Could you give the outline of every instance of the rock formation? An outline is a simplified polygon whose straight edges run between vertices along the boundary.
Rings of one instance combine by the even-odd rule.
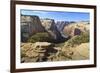
[[[41,19],[42,26],[47,30],[50,30],[51,25],[54,25],[55,23],[56,22],[52,19],[44,18],[46,19]]]
[[[71,37],[77,35],[81,35],[79,34],[89,32],[89,24],[87,24],[84,22],[78,22],[70,24],[69,25],[64,27],[63,32],[65,36],[70,36]]]
[[[21,41],[26,41],[26,40],[29,36],[34,34],[38,32],[44,32],[45,30],[43,26],[41,24],[40,20],[38,16],[31,16],[25,15],[21,15]]]
[[[41,19],[41,22],[44,27],[46,30],[51,36],[55,41],[56,39],[56,42],[61,41],[63,38],[61,34],[56,25],[55,21],[53,19],[49,19],[45,18],[47,19]]]
[[[63,21],[57,21],[56,23],[57,29],[58,27],[59,32],[62,32],[65,26],[69,24],[71,22]]]
[[[45,42],[38,42],[34,43],[21,43],[21,63],[28,62],[39,62],[54,61],[61,61],[68,60],[72,59],[73,52],[71,50],[59,47],[55,47],[55,45],[51,43]]]
[[[35,43],[25,43],[21,44],[21,58],[22,56],[21,62],[28,62],[28,61],[32,62],[30,61],[35,62],[39,62],[46,61],[51,58],[47,58],[49,57],[53,54],[56,54],[57,53],[59,49],[55,49],[54,46],[55,45],[47,42],[37,42]],[[33,59],[33,60],[32,61],[32,59]]]

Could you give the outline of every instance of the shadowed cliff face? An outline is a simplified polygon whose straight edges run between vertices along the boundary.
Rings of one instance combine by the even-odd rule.
[[[57,27],[55,23],[51,25],[50,29],[54,34],[55,32],[55,36],[56,34],[55,40],[58,42],[65,40],[65,39],[60,32]]]
[[[43,26],[41,24],[40,20],[38,16],[31,16],[21,15],[21,41],[23,42],[27,40],[27,38],[36,33],[41,32],[45,32],[45,30]]]
[[[57,29],[60,31],[58,32],[62,32],[65,26],[69,24],[71,22],[65,21],[57,21],[56,23]]]
[[[54,19],[47,19],[47,18],[46,19],[41,19],[41,22],[43,26],[50,35],[55,40],[55,42],[61,42],[61,41],[64,41],[66,38],[69,38],[67,36],[63,37],[63,33],[61,33],[62,32],[61,29],[57,28],[58,25],[59,25],[59,23],[55,23]],[[62,25],[62,27],[64,27],[64,25],[62,25],[63,23],[60,23],[60,25]],[[58,26],[61,27],[61,26]],[[62,29],[63,29],[63,28]]]

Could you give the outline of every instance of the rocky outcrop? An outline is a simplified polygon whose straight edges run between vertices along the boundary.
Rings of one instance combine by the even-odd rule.
[[[55,23],[56,22],[52,19],[44,18],[46,19],[41,19],[42,26],[47,30],[50,30],[51,25],[54,25]]]
[[[21,62],[37,62],[48,61],[46,60],[50,59],[51,55],[56,54],[59,50],[60,49],[55,49],[54,46],[55,45],[47,42],[35,42],[37,43],[32,44],[34,43],[22,43],[21,46]],[[33,59],[33,60],[32,61],[32,59]]]
[[[28,37],[36,33],[40,32],[44,32],[45,30],[43,26],[42,27],[41,22],[38,16],[31,16],[25,15],[21,15],[21,40],[22,42],[26,41]]]
[[[72,50],[64,48],[58,47],[51,43],[45,42],[37,42],[35,43],[21,43],[21,63],[28,62],[38,62],[53,61],[60,61],[71,60],[72,58],[73,53]]]
[[[50,35],[50,37],[52,37],[55,41],[56,42],[64,40],[63,39],[63,38],[58,28],[57,27],[57,26],[54,20],[53,19],[49,19],[47,18],[45,19],[41,19],[42,27],[43,25],[46,30]]]
[[[85,24],[85,22],[78,22],[70,24],[69,25],[64,27],[63,32],[65,36],[70,36],[71,37],[77,35],[81,35],[79,34],[89,32],[89,24]]]
[[[57,21],[56,23],[57,29],[58,27],[59,32],[62,32],[65,26],[69,24],[71,22],[65,21]]]
[[[67,46],[66,47],[67,43],[66,43],[62,49],[62,51],[64,55],[69,57],[73,60],[85,60],[89,59],[89,43],[82,43],[79,45],[73,46],[75,47]]]

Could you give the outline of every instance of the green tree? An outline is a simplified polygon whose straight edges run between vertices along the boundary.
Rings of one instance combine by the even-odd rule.
[[[73,48],[74,45],[78,45],[82,43],[86,43],[89,42],[89,33],[82,33],[81,35],[77,35],[68,40],[67,43],[68,46],[72,46]]]
[[[48,42],[52,40],[48,33],[44,32],[45,33],[37,33],[29,38],[28,41],[29,42],[33,43],[38,42]]]

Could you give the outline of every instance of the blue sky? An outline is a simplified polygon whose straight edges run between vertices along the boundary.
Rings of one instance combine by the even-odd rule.
[[[26,15],[36,15],[40,17],[41,18],[47,18],[54,19],[56,21],[89,21],[90,17],[90,14],[89,13],[79,12],[68,12],[54,11],[44,11],[30,10],[26,10],[22,9],[21,12],[21,14]]]

